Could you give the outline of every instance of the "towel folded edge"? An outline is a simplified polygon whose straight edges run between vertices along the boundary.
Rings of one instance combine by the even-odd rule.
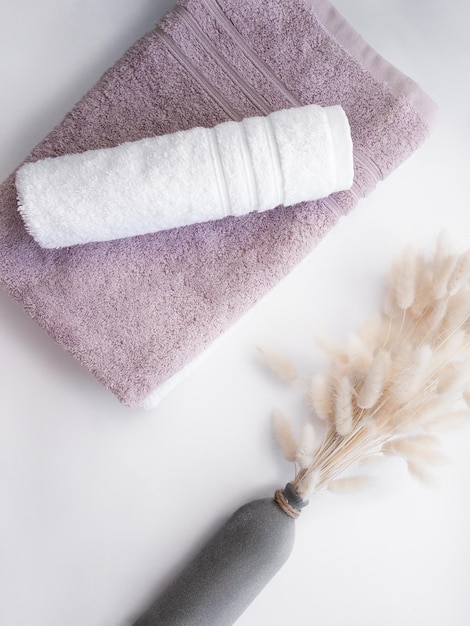
[[[336,157],[334,161],[336,166],[336,187],[335,191],[341,191],[349,189],[352,185],[354,180],[353,145],[349,122],[346,114],[343,108],[338,104],[333,106],[325,107],[324,110],[327,120],[332,142],[333,152]]]
[[[386,83],[388,87],[395,96],[405,96],[429,128],[433,125],[438,113],[438,106],[430,96],[423,90],[421,86],[386,59],[371,46],[334,6],[329,0],[302,0],[307,7],[312,11],[325,30],[331,34],[339,44],[367,70],[377,81]]]

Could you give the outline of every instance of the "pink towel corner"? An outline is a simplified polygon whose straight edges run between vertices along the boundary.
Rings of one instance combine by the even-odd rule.
[[[185,0],[152,31],[130,48],[30,155],[31,160],[117,144],[200,125],[206,126],[301,104],[342,105],[349,117],[355,150],[355,181],[352,189],[312,203],[172,230],[123,240],[74,247],[57,251],[41,249],[26,232],[17,210],[14,174],[0,186],[0,282],[46,331],[85,366],[126,405],[139,406],[153,390],[184,367],[234,323],[315,247],[326,232],[383,178],[415,151],[427,136],[435,106],[414,82],[376,54],[326,0],[265,0],[262,4],[246,0]]]

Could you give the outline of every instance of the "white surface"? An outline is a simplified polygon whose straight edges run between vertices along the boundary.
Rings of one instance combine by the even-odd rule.
[[[0,433],[0,625],[11,626],[125,626],[153,587],[158,587],[187,557],[201,539],[244,500],[269,495],[291,477],[291,468],[280,459],[272,439],[269,420],[272,407],[298,408],[296,397],[265,374],[256,362],[255,346],[260,345],[290,355],[308,371],[321,365],[312,336],[321,329],[341,339],[377,309],[384,271],[405,240],[428,245],[443,226],[454,234],[459,244],[470,246],[470,217],[467,180],[470,161],[470,91],[468,78],[470,6],[467,2],[339,0],[335,3],[373,46],[421,84],[441,107],[440,120],[429,141],[332,232],[303,266],[281,285],[227,341],[152,412],[130,411],[120,406],[91,376],[50,340],[4,292],[0,293],[0,335],[2,398]],[[419,487],[398,466],[387,472],[382,487],[372,494],[319,497],[298,519],[296,548],[289,562],[238,621],[239,626],[321,625],[326,626],[468,626],[470,620],[470,510],[468,484],[470,477],[470,428],[447,437],[445,446],[454,463],[440,471],[440,485],[432,492]],[[4,178],[110,64],[171,5],[171,1],[3,0],[0,24],[0,176]]]

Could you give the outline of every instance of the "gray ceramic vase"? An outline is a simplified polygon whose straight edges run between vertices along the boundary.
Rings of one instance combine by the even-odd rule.
[[[276,492],[275,498],[258,499],[239,508],[205,545],[197,555],[180,574],[163,592],[133,626],[231,626],[240,616],[286,561],[293,548],[295,536],[295,519],[307,502],[301,499],[289,483],[284,490]]]

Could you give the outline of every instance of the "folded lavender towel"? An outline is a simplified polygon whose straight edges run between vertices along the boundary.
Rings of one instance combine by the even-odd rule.
[[[43,250],[26,231],[17,209],[14,173],[0,188],[0,281],[46,331],[93,372],[127,406],[150,405],[158,396],[159,385],[168,381],[227,330],[303,258],[343,214],[418,148],[428,133],[434,106],[418,86],[376,54],[326,0],[184,0],[152,31],[136,43],[30,155],[29,161],[118,144],[198,126],[206,127],[303,104],[341,105],[348,116],[354,146],[355,178],[352,188],[318,201],[156,233],[148,235],[57,250]]]
[[[151,233],[225,217],[272,209],[282,204],[288,206],[304,201],[315,200],[349,188],[353,181],[352,145],[347,117],[340,106],[324,107],[313,104],[244,119],[240,122],[228,121],[211,128],[196,128],[125,143],[115,147],[44,159],[23,165],[16,174],[19,209],[28,230],[39,244],[47,248],[56,248]]]

